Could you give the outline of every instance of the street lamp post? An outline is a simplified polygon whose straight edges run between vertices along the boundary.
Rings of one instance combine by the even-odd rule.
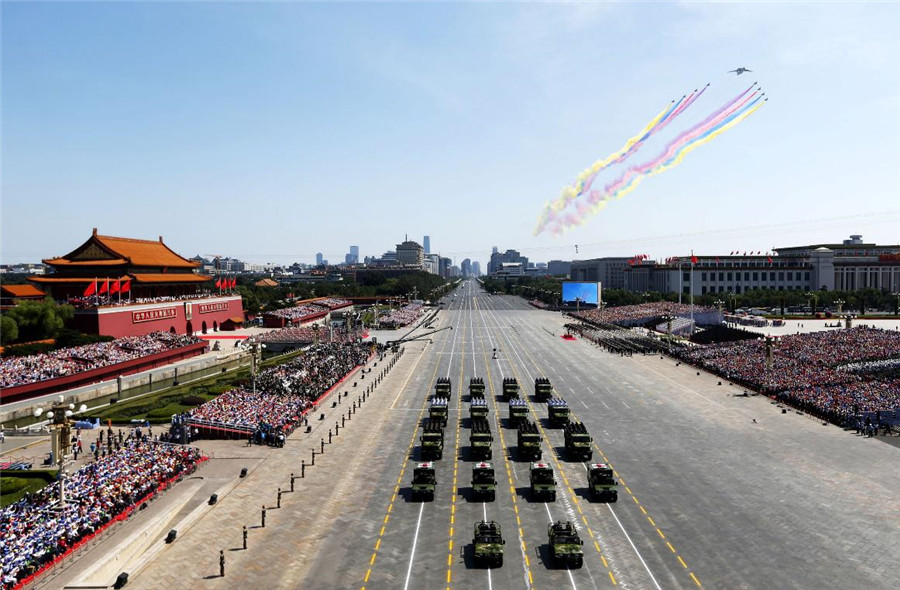
[[[724,301],[721,301],[723,300],[717,298],[713,303],[718,307],[720,317],[724,317],[723,311]]]
[[[252,392],[255,397],[256,391],[257,364],[260,359],[257,357],[261,357],[262,350],[266,348],[266,345],[257,341],[250,342],[249,348],[251,356],[251,366],[252,388]]]
[[[846,303],[844,300],[840,299],[836,299],[834,302],[837,307],[837,314],[840,316],[842,313],[842,306]]]
[[[56,509],[63,510],[66,502],[65,488],[67,460],[71,449],[71,424],[70,417],[76,412],[74,403],[65,404],[65,397],[60,395],[57,402],[52,405],[50,411],[44,413],[43,409],[39,407],[34,410],[34,416],[38,418],[44,415],[49,422],[49,426],[51,430],[51,450],[52,456],[58,468],[59,504],[49,506],[51,510]],[[88,408],[82,403],[78,408],[78,412],[83,412]]]

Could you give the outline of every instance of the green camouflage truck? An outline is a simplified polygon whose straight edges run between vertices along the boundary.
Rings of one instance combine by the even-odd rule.
[[[490,463],[484,462],[478,462],[473,466],[471,483],[472,487],[473,497],[491,502],[495,500],[496,488],[497,481],[496,481],[494,469]]]
[[[421,445],[421,458],[427,460],[441,460],[442,454],[444,443],[444,432],[442,423],[428,419],[423,424],[422,435],[420,439]]]
[[[485,396],[485,386],[483,378],[474,377],[470,379],[469,390],[470,400],[481,399],[483,400]]]
[[[570,460],[581,461],[590,461],[592,457],[592,452],[591,445],[592,439],[588,433],[583,423],[577,421],[569,423],[565,426],[564,435],[566,454]]]
[[[511,378],[504,378],[502,384],[503,401],[508,401],[511,399],[519,397],[519,384],[515,378],[509,377]]]
[[[448,405],[448,401],[446,398],[436,397],[432,399],[429,409],[429,420],[440,423],[442,427],[446,425],[447,421]]]
[[[503,547],[506,541],[502,539],[501,528],[499,524],[493,521],[488,522],[482,521],[475,524],[474,529],[473,543],[474,549],[474,557],[477,563],[482,564],[486,563],[491,567],[501,567],[503,564]]]
[[[565,426],[569,420],[569,408],[567,402],[561,398],[552,397],[547,401],[548,407],[548,417],[551,424],[558,427]]]
[[[592,499],[600,501],[617,502],[617,483],[614,477],[612,468],[606,464],[600,463],[590,465],[588,477],[589,487]]]
[[[493,440],[489,421],[485,418],[476,418],[471,421],[470,440],[470,453],[472,458],[478,460],[492,459],[492,442]]]
[[[535,462],[531,464],[530,479],[530,491],[532,499],[555,502],[556,498],[556,481],[551,467],[547,463],[539,462]]]
[[[551,553],[555,562],[563,565],[567,568],[581,568],[583,564],[583,543],[574,525],[570,520],[564,523],[558,521],[548,525],[548,534]]]
[[[469,413],[470,419],[474,420],[480,418],[486,418],[488,414],[489,410],[486,400],[483,398],[474,398],[470,401],[469,408]]]
[[[545,377],[539,377],[535,379],[535,399],[540,402],[545,402],[552,397],[553,389],[549,379]]]
[[[541,443],[541,437],[535,423],[526,420],[519,424],[517,434],[517,452],[519,460],[534,461],[538,461],[542,458]]]
[[[508,403],[508,408],[509,412],[508,416],[509,420],[509,426],[514,427],[528,419],[528,408],[525,400],[518,398],[511,398]]]
[[[413,471],[413,478],[411,483],[413,500],[425,500],[434,501],[435,489],[436,481],[433,463],[429,462],[423,462],[417,464]]]
[[[435,390],[434,397],[439,397],[443,398],[450,399],[451,395],[451,381],[449,377],[439,377],[435,385]]]

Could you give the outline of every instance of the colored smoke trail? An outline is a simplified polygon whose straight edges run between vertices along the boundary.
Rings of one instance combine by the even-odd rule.
[[[610,166],[621,163],[627,159],[641,147],[646,140],[664,128],[688,108],[705,92],[709,85],[708,83],[702,90],[693,92],[670,104],[660,113],[650,121],[640,133],[627,140],[624,146],[617,151],[603,159],[596,162],[580,174],[573,185],[564,188],[561,196],[557,199],[546,204],[539,218],[534,235],[541,233],[549,223],[557,219],[558,215],[569,206],[571,202],[590,190],[595,179],[600,172]]]
[[[553,236],[559,235],[567,230],[580,225],[599,212],[613,199],[620,199],[635,190],[644,179],[662,173],[679,165],[691,151],[711,141],[721,134],[737,125],[761,108],[764,103],[761,96],[750,102],[752,95],[729,111],[727,105],[708,119],[709,123],[700,129],[694,128],[696,132],[685,138],[691,132],[687,132],[672,142],[662,154],[647,164],[630,169],[602,192],[593,190],[586,201],[581,201],[577,203],[575,212],[570,212],[558,218],[550,230]],[[740,97],[734,100],[728,104],[734,105]]]

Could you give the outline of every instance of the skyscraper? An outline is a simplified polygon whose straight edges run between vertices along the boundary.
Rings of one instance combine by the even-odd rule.
[[[425,234],[423,241],[424,254],[430,254],[430,236],[426,235]]]
[[[323,263],[323,253],[319,252],[317,253],[316,254],[316,265],[322,265]]]
[[[350,246],[349,258],[349,262],[353,264],[359,264],[359,246]]]

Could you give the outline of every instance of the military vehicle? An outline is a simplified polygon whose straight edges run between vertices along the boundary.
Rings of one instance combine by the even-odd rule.
[[[589,468],[588,481],[592,499],[600,501],[617,502],[617,491],[616,486],[618,485],[613,476],[613,472],[612,468],[605,464],[601,463],[591,464]]]
[[[443,425],[437,421],[428,419],[424,422],[422,435],[420,439],[421,445],[421,458],[431,460],[441,460],[442,454],[444,443],[444,434]]]
[[[435,398],[439,397],[443,398],[450,399],[451,395],[451,380],[447,377],[441,377],[437,379],[435,387],[435,391],[434,396]]]
[[[564,431],[565,448],[567,456],[570,460],[581,461],[589,461],[592,457],[592,453],[591,444],[592,440],[583,423],[575,421],[567,424]]]
[[[472,489],[474,498],[479,499],[484,499],[491,502],[495,500],[496,481],[494,469],[490,463],[484,462],[478,462],[473,466],[472,475]]]
[[[470,401],[469,410],[470,419],[474,420],[478,418],[486,418],[488,414],[489,410],[485,399],[483,398],[474,398]]]
[[[549,379],[545,377],[539,377],[535,379],[535,398],[537,401],[544,402],[552,397],[553,389]]]
[[[563,564],[568,568],[580,568],[583,564],[583,542],[580,538],[576,529],[572,522],[568,521],[564,523],[558,521],[548,525],[548,534],[551,551],[554,561],[558,564]]]
[[[539,462],[535,462],[531,464],[530,478],[531,490],[531,498],[537,500],[543,500],[555,502],[556,498],[556,481],[552,469],[547,463]]]
[[[470,400],[480,399],[484,399],[485,387],[483,378],[471,378],[469,388]]]
[[[509,415],[509,422],[510,426],[515,427],[519,424],[527,420],[528,414],[528,408],[524,399],[518,398],[510,398],[508,403]]]
[[[535,424],[527,420],[518,425],[517,448],[518,460],[531,460],[536,461],[540,460],[542,455],[541,446],[541,437]]]
[[[491,445],[493,440],[489,421],[485,418],[475,418],[471,420],[470,443],[470,451],[472,458],[482,460],[492,458],[492,450]]]
[[[477,563],[487,563],[491,566],[501,567],[503,563],[503,546],[505,542],[502,538],[501,529],[500,525],[493,521],[488,522],[482,521],[475,524],[474,529],[473,543],[474,547],[474,557]]]
[[[434,501],[436,480],[433,463],[429,462],[423,462],[417,464],[413,471],[412,490],[412,496],[413,500],[421,499]]]
[[[569,420],[569,408],[567,402],[561,398],[555,398],[551,397],[547,402],[548,406],[548,415],[550,423],[555,426],[565,426]]]
[[[447,422],[448,402],[448,398],[436,397],[432,399],[429,411],[429,417],[431,421],[439,422],[443,428]]]
[[[503,401],[509,401],[510,399],[519,397],[519,384],[515,378],[509,377],[511,378],[504,378],[502,384]]]

